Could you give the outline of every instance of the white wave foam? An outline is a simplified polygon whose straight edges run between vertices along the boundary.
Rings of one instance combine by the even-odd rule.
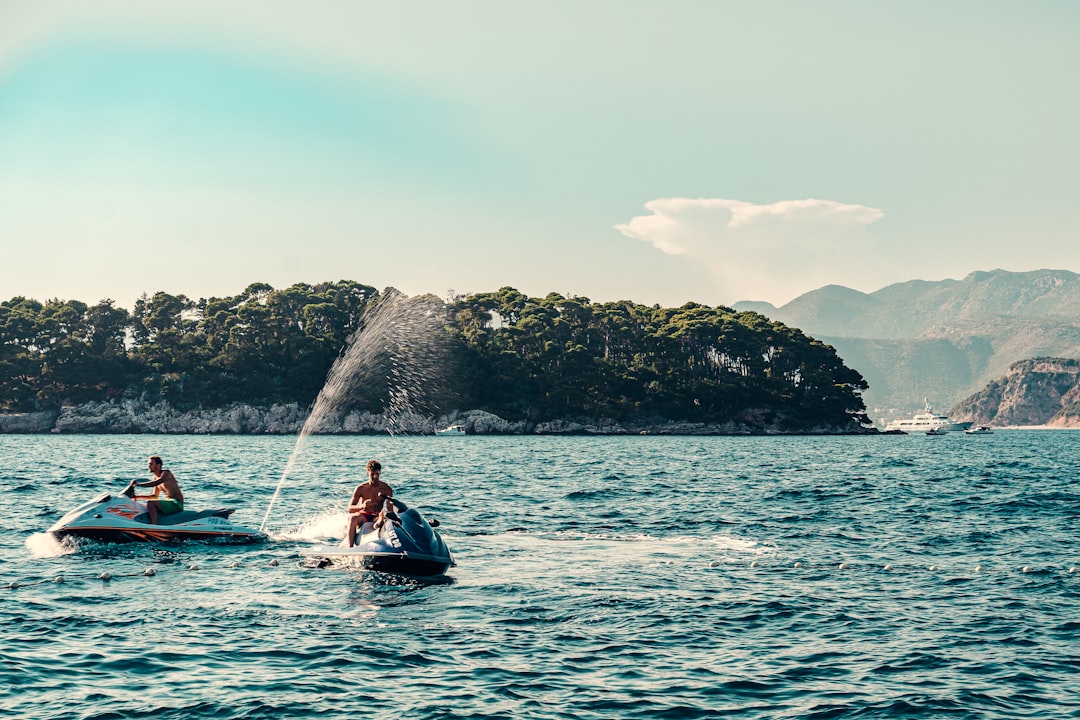
[[[736,562],[765,559],[776,554],[776,548],[756,540],[721,534],[702,536],[680,535],[661,537],[648,533],[584,533],[569,531],[542,533],[514,531],[500,534],[469,537],[459,550],[487,557],[511,557],[527,551],[541,566],[549,566],[563,561],[568,551],[582,558],[584,566],[595,567],[605,564],[622,564],[635,563],[645,566],[661,563],[699,564],[703,561]]]
[[[759,541],[745,538],[727,535],[717,535],[707,539],[706,542],[720,549],[740,553],[745,553],[759,555],[769,555],[775,553],[775,548],[767,546],[763,546]]]
[[[339,539],[344,538],[348,523],[348,514],[340,511],[330,511],[305,520],[293,529],[278,533],[270,533],[269,535],[272,540],[319,542],[329,538]]]
[[[645,532],[631,533],[585,533],[570,531],[557,531],[549,533],[541,533],[521,531],[510,531],[504,535],[511,536],[515,535],[529,538],[528,542],[533,542],[537,537],[555,542],[644,543],[649,543],[660,547],[679,548],[690,550],[704,546],[739,553],[766,555],[775,552],[775,548],[763,544],[756,540],[723,534],[704,536],[679,535],[666,537],[659,537]]]
[[[25,540],[25,545],[33,558],[43,558],[56,557],[77,552],[77,546],[73,543],[61,541],[49,533],[34,533]]]

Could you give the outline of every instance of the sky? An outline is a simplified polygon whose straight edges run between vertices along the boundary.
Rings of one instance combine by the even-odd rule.
[[[0,298],[111,300],[128,309],[141,294],[163,291],[195,299],[235,295],[255,281],[277,287],[343,279],[443,297],[511,286],[531,296],[562,295],[673,306],[759,300],[779,305],[818,287],[836,283],[868,293],[895,282],[963,277],[974,270],[1080,269],[1080,91],[1080,3],[1064,1],[662,0],[388,2],[348,1],[0,0]]]

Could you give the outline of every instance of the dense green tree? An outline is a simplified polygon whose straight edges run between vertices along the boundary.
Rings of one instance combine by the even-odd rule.
[[[40,302],[22,297],[16,297],[0,304],[0,409],[10,411],[35,410],[37,400],[36,395],[41,382],[45,348],[39,340],[40,316],[43,306]]]
[[[643,421],[680,420],[714,423],[771,421],[790,428],[868,424],[860,393],[867,388],[862,376],[844,365],[831,347],[757,314],[691,303],[675,308],[650,307],[628,301],[594,304],[587,298],[554,294],[532,299],[511,287],[453,298],[448,305],[430,295],[411,298],[348,280],[276,289],[266,283],[253,283],[235,296],[197,300],[161,292],[139,298],[130,314],[106,299],[91,307],[74,300],[40,302],[19,296],[0,304],[0,410],[24,410],[124,395],[164,399],[180,407],[217,406],[231,402],[311,404],[325,382],[328,370],[355,334],[368,327],[371,307],[396,302],[439,322],[413,327],[396,317],[378,338],[391,347],[372,355],[348,401],[355,407],[376,411],[403,401],[428,411],[478,408],[507,418],[538,421],[581,416]],[[405,382],[400,373],[408,365],[420,380]]]

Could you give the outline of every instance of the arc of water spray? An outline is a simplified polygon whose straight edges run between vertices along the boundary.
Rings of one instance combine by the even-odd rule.
[[[391,368],[388,377],[376,379],[386,382],[389,387],[390,402],[386,412],[391,423],[412,409],[412,399],[424,397],[424,385],[434,380],[433,368],[437,368],[441,360],[445,334],[443,330],[443,310],[438,300],[411,299],[393,289],[389,289],[365,311],[360,326],[347,341],[345,352],[336,359],[301,429],[295,446],[267,508],[259,531],[264,531],[269,516],[287,478],[312,432],[329,428],[331,420],[341,414],[351,399],[350,392],[367,371],[376,369],[380,360],[389,356]]]

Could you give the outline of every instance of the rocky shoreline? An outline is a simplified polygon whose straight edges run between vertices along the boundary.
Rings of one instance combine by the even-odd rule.
[[[303,429],[309,410],[293,403],[265,407],[240,404],[219,408],[209,408],[181,411],[164,402],[152,403],[142,400],[123,400],[115,402],[96,402],[65,406],[58,411],[0,414],[0,433],[125,434],[217,434],[286,435],[297,434]],[[439,428],[452,424],[461,425],[469,434],[488,435],[797,435],[874,434],[877,430],[852,424],[848,427],[820,426],[803,428],[796,432],[766,422],[762,412],[743,421],[718,424],[666,421],[621,422],[608,419],[566,419],[544,422],[510,421],[478,409],[432,417],[413,413],[389,415],[353,411],[339,418],[325,420],[310,430],[316,434],[380,434],[431,435]]]

